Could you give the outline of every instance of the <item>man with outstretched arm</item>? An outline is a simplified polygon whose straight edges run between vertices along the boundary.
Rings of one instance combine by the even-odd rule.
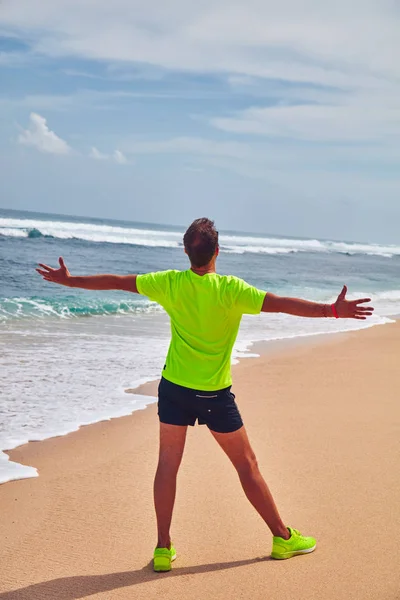
[[[219,252],[218,235],[213,222],[206,218],[194,220],[184,235],[184,247],[190,261],[190,268],[184,271],[170,270],[138,275],[112,275],[72,276],[61,257],[59,270],[40,263],[39,273],[47,281],[67,286],[95,290],[121,290],[142,294],[163,306],[171,320],[171,340],[158,391],[158,412],[160,423],[159,460],[154,483],[154,499],[158,531],[158,539],[154,554],[154,571],[167,571],[171,569],[171,563],[176,557],[176,552],[171,542],[170,529],[176,490],[176,480],[183,453],[188,425],[206,424],[214,437],[236,468],[244,493],[273,533],[272,558],[283,559],[315,550],[316,541],[285,525],[280,516],[268,487],[259,469],[231,389],[231,353],[238,331],[242,315],[275,312],[313,318],[348,318],[364,320],[372,314],[373,307],[362,305],[371,299],[346,300],[347,289],[345,285],[335,303],[330,305],[283,297],[257,289],[237,277],[216,274],[216,260]]]

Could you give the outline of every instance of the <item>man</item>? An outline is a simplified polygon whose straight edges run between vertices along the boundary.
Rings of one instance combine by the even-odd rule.
[[[270,492],[259,470],[231,389],[231,353],[243,314],[258,314],[262,312],[277,312],[306,317],[327,317],[365,319],[372,314],[373,308],[360,306],[371,300],[346,301],[346,285],[332,306],[299,299],[282,297],[262,291],[233,276],[221,276],[216,273],[216,260],[219,252],[218,235],[213,222],[206,218],[194,220],[184,235],[184,247],[190,261],[190,269],[183,271],[171,270],[140,275],[115,275],[71,276],[61,257],[60,268],[56,270],[42,263],[37,271],[45,280],[63,285],[93,290],[122,290],[143,294],[162,305],[170,317],[172,337],[158,392],[158,412],[160,423],[160,437],[159,460],[154,483],[154,498],[159,538],[154,553],[154,571],[169,571],[176,554],[170,538],[170,527],[176,491],[176,480],[183,453],[188,425],[206,424],[237,470],[244,493],[273,533],[272,558],[283,559],[315,550],[316,541],[283,523]]]

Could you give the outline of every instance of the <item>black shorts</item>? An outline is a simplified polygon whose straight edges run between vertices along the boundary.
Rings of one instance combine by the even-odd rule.
[[[161,423],[184,426],[189,425],[193,426],[197,420],[199,425],[205,424],[213,431],[221,433],[229,433],[237,430],[244,425],[235,401],[235,396],[231,391],[231,387],[211,392],[196,390],[178,385],[162,378],[158,390],[158,413]]]

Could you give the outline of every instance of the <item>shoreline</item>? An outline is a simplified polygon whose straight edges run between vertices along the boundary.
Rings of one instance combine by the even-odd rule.
[[[290,352],[299,348],[312,345],[317,346],[341,341],[347,336],[378,327],[392,324],[398,320],[400,315],[386,317],[392,321],[381,323],[375,323],[353,330],[324,333],[311,333],[276,339],[251,342],[248,347],[249,356],[240,356],[232,366],[232,373],[234,377],[235,368],[244,361],[257,359],[261,357],[270,356]],[[32,465],[14,461],[12,457],[14,452],[34,444],[42,443],[51,440],[72,435],[81,430],[102,423],[107,423],[113,420],[132,416],[136,413],[149,408],[157,399],[157,390],[160,379],[156,378],[148,381],[134,388],[124,389],[124,393],[130,394],[143,398],[143,405],[133,410],[91,422],[82,424],[70,431],[53,435],[37,440],[29,440],[12,448],[0,449],[0,452],[9,457],[9,462],[36,470],[37,473],[0,482],[0,487],[7,484],[28,479],[37,479],[40,475],[38,470]]]
[[[150,561],[155,541],[155,520],[152,501],[152,486],[158,451],[158,423],[155,404],[130,415],[82,427],[71,434],[21,446],[12,452],[16,460],[29,461],[40,470],[40,478],[14,481],[0,487],[0,539],[0,600],[66,600],[89,597],[95,600],[155,600],[159,597],[270,600],[399,600],[400,592],[397,553],[385,551],[387,543],[400,524],[399,432],[400,422],[398,357],[400,352],[400,322],[387,327],[374,327],[340,336],[328,336],[335,343],[307,344],[240,363],[234,367],[235,394],[259,465],[271,489],[285,522],[317,538],[317,552],[287,561],[271,561],[268,557],[271,547],[271,535],[242,492],[236,473],[205,427],[189,428],[184,457],[179,475],[172,534],[179,556],[170,575],[153,574]]]

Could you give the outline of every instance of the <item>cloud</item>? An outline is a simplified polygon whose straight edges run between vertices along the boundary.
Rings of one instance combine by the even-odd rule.
[[[29,0],[2,2],[0,27],[30,41],[32,55],[79,58],[86,60],[84,70],[72,69],[70,73],[94,78],[99,76],[87,72],[87,60],[103,60],[106,65],[105,73],[130,77],[130,65],[138,72],[154,72],[157,78],[171,71],[222,76],[234,90],[246,88],[248,94],[259,93],[278,102],[283,98],[290,106],[251,106],[239,113],[217,115],[211,125],[231,133],[246,133],[309,140],[347,140],[378,139],[396,134],[399,115],[392,99],[400,97],[400,11],[394,2],[354,0],[336,0],[335,4],[313,0],[280,0],[248,0],[245,5],[224,0],[209,0],[196,4],[175,0],[160,8],[156,0],[144,4],[139,0],[118,0],[110,7],[109,0],[97,0],[95,15],[92,0],[62,0],[33,3]],[[73,97],[36,97],[34,110],[52,103],[69,110],[74,106],[93,105],[106,100],[113,104],[135,94],[131,92],[117,92],[102,98],[98,92],[80,91]],[[164,88],[165,97],[175,97],[168,89]],[[147,91],[143,96],[155,94]]]
[[[13,68],[25,66],[31,60],[26,52],[8,52],[0,51],[0,67],[8,67]]]
[[[44,153],[57,154],[69,154],[75,151],[68,145],[66,141],[57,136],[54,131],[50,130],[44,117],[36,113],[31,113],[29,128],[21,132],[17,139],[18,143],[23,145],[32,146]],[[129,161],[123,152],[117,149],[111,154],[102,153],[93,145],[89,153],[89,157],[96,160],[108,160],[123,165],[129,164]]]
[[[89,157],[94,159],[97,160],[105,160],[109,159],[109,155],[102,153],[95,147],[92,147],[90,153],[89,152]]]
[[[116,163],[117,162],[119,164],[128,164],[128,161],[124,154],[120,151],[119,150],[115,150],[113,154],[113,157]]]
[[[92,147],[88,157],[98,160],[111,160],[119,164],[124,165],[129,164],[129,162],[125,155],[119,150],[115,150],[112,154],[106,154],[99,151],[96,147]]]
[[[86,71],[82,71],[75,69],[64,69],[63,72],[64,74],[72,77],[76,77],[92,79],[101,80],[105,79],[105,77]]]
[[[45,118],[36,113],[30,113],[30,124],[28,129],[22,131],[22,132],[18,137],[18,143],[25,145],[32,146],[42,152],[53,154],[68,154],[72,151],[67,142],[62,139],[49,129]]]
[[[18,138],[18,143],[25,145],[32,146],[42,152],[53,154],[69,154],[74,151],[66,142],[49,129],[46,119],[37,113],[30,113],[30,124],[28,129],[22,131]],[[125,155],[121,151],[117,149],[111,154],[101,153],[94,145],[89,152],[89,157],[96,160],[110,160],[122,165],[130,164]]]
[[[176,137],[168,140],[146,141],[125,141],[124,147],[131,153],[136,154],[188,154],[204,156],[224,156],[234,158],[242,159],[249,156],[249,149],[247,145],[240,142],[226,142],[210,139],[191,137]]]
[[[156,68],[201,72],[226,73],[339,86],[375,88],[388,79],[394,80],[399,76],[400,66],[397,59],[400,49],[399,23],[400,17],[396,4],[377,0],[353,0],[350,7],[347,0],[338,0],[334,3],[306,0],[300,4],[295,0],[248,0],[245,5],[224,0],[207,0],[197,5],[180,0],[168,3],[161,11],[156,0],[144,4],[139,0],[117,0],[110,10],[109,0],[97,0],[95,15],[92,0],[62,0],[33,3],[29,0],[21,0],[17,3],[8,0],[2,3],[0,25],[13,31],[28,32],[34,51],[55,57],[70,56],[124,63],[151,65]]]
[[[224,0],[206,0],[198,4],[180,0],[161,4],[155,0],[144,3],[137,0],[96,0],[96,12],[92,0],[45,0],[36,4],[28,0],[3,0],[0,16],[0,27],[13,32],[30,45],[32,55],[54,65],[59,58],[60,69],[76,77],[89,78],[83,85],[100,89],[85,89],[70,77],[71,87],[62,87],[65,96],[47,95],[29,95],[9,102],[39,112],[58,109],[69,113],[73,124],[86,111],[112,109],[113,133],[107,136],[108,129],[90,142],[109,149],[106,154],[93,147],[90,153],[92,159],[123,164],[135,155],[170,155],[167,161],[182,164],[182,158],[195,156],[200,168],[210,165],[265,180],[294,181],[321,194],[329,191],[332,199],[344,180],[337,174],[353,173],[351,191],[362,199],[368,188],[381,199],[378,187],[385,178],[398,181],[400,122],[400,35],[400,11],[396,3],[379,0],[338,0],[334,3],[306,0],[300,4],[297,0],[247,0],[246,4]],[[166,101],[162,106],[143,102],[147,109],[135,114],[135,98],[195,99],[197,120],[188,118],[193,109],[183,102],[171,113],[167,131],[174,131],[169,139],[157,139],[157,118],[153,119],[153,111],[170,109]],[[139,122],[143,117],[150,141],[129,137],[130,132],[143,131]],[[112,80],[137,77],[142,80],[142,90]],[[146,72],[153,73],[159,85],[144,83]],[[199,99],[210,98],[218,95],[218,102],[201,104]],[[93,119],[87,119],[83,128],[91,126]],[[96,78],[107,79],[107,84],[95,82]],[[122,138],[115,132],[118,127],[122,129]],[[375,187],[369,184],[374,177],[377,183]]]
[[[133,100],[138,99],[171,100],[171,102],[181,99],[185,99],[197,101],[203,97],[207,99],[221,95],[214,92],[198,92],[186,89],[179,89],[175,91],[162,90],[150,91],[145,89],[132,92],[124,90],[103,90],[80,89],[68,94],[27,94],[22,97],[0,94],[0,106],[10,110],[20,107],[27,108],[36,111],[79,112],[86,109],[97,110],[117,111],[122,107],[130,108]],[[226,97],[230,96],[227,92]]]
[[[373,176],[374,170],[392,169],[397,174],[400,163],[400,151],[395,139],[390,143],[367,143],[363,141],[356,143],[327,143],[305,144],[295,140],[271,138],[259,135],[251,140],[227,142],[213,139],[189,137],[183,137],[160,140],[144,141],[127,138],[120,142],[122,149],[130,155],[175,155],[179,158],[177,164],[182,165],[182,157],[196,159],[196,165],[203,169],[206,165],[238,173],[254,179],[270,178],[272,172],[281,173],[290,178],[296,173],[314,180],[314,173],[336,174],[351,170],[357,177]]]
[[[229,117],[212,118],[210,123],[220,130],[234,133],[260,135],[272,137],[290,138],[304,141],[325,142],[336,142],[341,141],[354,142],[387,141],[392,138],[400,136],[400,107],[390,106],[387,101],[384,106],[377,98],[375,103],[366,103],[360,98],[358,102],[352,102],[349,98],[342,103],[316,104],[302,104],[283,106],[256,107],[247,109]]]

